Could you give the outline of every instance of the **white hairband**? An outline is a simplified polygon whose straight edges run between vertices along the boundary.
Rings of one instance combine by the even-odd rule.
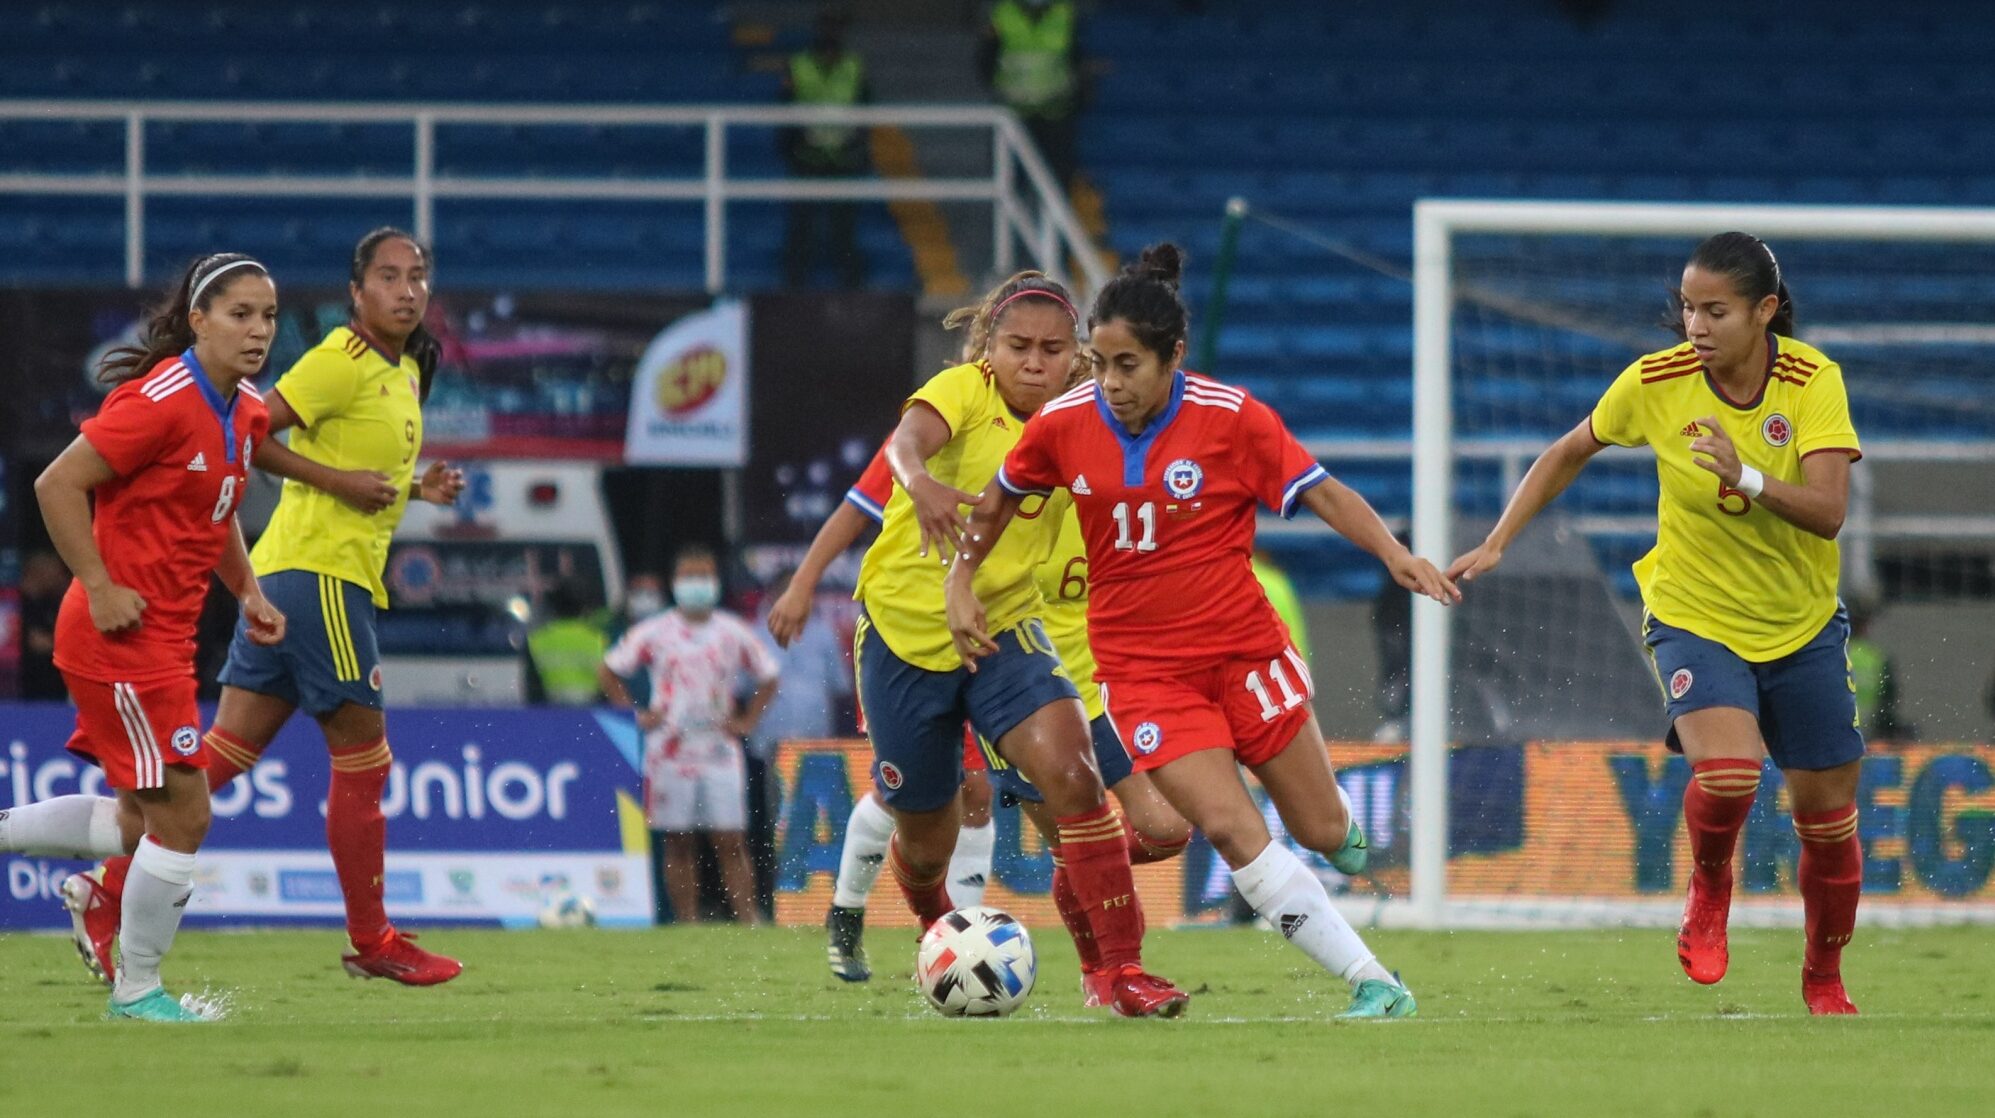
[[[202,292],[215,278],[237,267],[250,266],[267,273],[267,269],[254,259],[244,258],[227,263],[213,270],[199,281],[192,290],[189,301],[189,310],[197,307]]]

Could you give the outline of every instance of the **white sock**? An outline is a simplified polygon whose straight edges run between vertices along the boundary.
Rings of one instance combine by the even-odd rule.
[[[847,908],[865,908],[869,894],[882,868],[886,850],[895,828],[893,816],[873,796],[863,796],[854,807],[848,820],[832,902],[835,906]]]
[[[1391,974],[1380,965],[1353,928],[1333,906],[1324,887],[1296,855],[1280,843],[1271,841],[1261,854],[1247,865],[1232,871],[1233,882],[1254,909],[1295,946],[1319,964],[1354,986],[1367,979],[1393,980]]]
[[[196,859],[195,854],[170,851],[145,835],[138,845],[126,884],[118,942],[121,958],[113,999],[127,1004],[160,987],[159,966],[174,940],[189,897]]]
[[[119,823],[117,800],[106,797],[69,794],[0,811],[0,850],[39,856],[98,860],[125,854]]]
[[[953,903],[959,908],[981,905],[990,874],[995,840],[994,821],[978,827],[963,826],[960,830],[948,870],[947,888]]]

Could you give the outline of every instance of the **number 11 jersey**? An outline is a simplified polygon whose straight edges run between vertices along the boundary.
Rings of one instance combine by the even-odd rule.
[[[1065,487],[1073,496],[1087,550],[1089,582],[1088,632],[1102,679],[1152,677],[1219,661],[1279,657],[1287,645],[1286,631],[1250,568],[1257,504],[1291,516],[1303,492],[1329,476],[1269,408],[1241,390],[1181,370],[1174,372],[1170,401],[1141,435],[1133,435],[1114,416],[1092,381],[1049,402],[1028,426],[997,476],[1008,491],[1021,497]]]

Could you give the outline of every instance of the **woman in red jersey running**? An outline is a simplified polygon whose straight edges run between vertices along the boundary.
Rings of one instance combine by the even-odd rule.
[[[1026,496],[1067,488],[1079,513],[1092,582],[1088,626],[1106,709],[1139,772],[1148,772],[1169,803],[1209,837],[1244,897],[1294,944],[1353,988],[1347,1017],[1403,1017],[1415,1014],[1415,998],[1372,954],[1332,904],[1321,882],[1288,847],[1275,841],[1235,767],[1245,763],[1268,790],[1292,838],[1348,873],[1363,868],[1366,845],[1337,783],[1312,710],[1309,674],[1250,568],[1257,503],[1289,516],[1302,506],[1382,562],[1399,585],[1446,603],[1459,595],[1438,570],[1400,545],[1362,497],[1329,477],[1270,410],[1243,391],[1181,370],[1189,318],[1178,291],[1182,255],[1174,245],[1153,247],[1098,294],[1090,318],[1089,353],[1097,378],[1052,400],[1032,419],[973,514],[964,546],[946,584],[949,624],[958,651],[972,667],[994,650],[972,579]]]
[[[200,735],[194,669],[195,632],[210,577],[217,574],[239,599],[250,638],[266,646],[284,639],[286,618],[265,599],[250,564],[235,514],[251,460],[268,435],[268,412],[248,379],[263,367],[275,326],[276,291],[263,265],[241,254],[218,254],[197,260],[181,278],[171,303],[152,317],[140,345],[112,351],[100,369],[100,379],[117,386],[67,449],[38,478],[35,489],[53,544],[75,575],[59,611],[55,659],[77,708],[77,728],[67,748],[101,767],[115,798],[73,794],[0,812],[0,849],[87,858],[133,853],[125,907],[115,933],[123,957],[115,975],[107,1016],[166,1022],[209,1020],[201,1005],[167,995],[158,974],[190,896],[196,854],[209,826],[208,751]]]

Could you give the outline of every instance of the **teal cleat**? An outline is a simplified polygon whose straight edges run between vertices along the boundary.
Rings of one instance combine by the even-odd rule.
[[[114,998],[110,1001],[106,1015],[106,1019],[128,1019],[167,1023],[208,1022],[211,1018],[185,1006],[162,988],[156,989],[130,1003],[121,1003]]]
[[[1344,844],[1329,859],[1333,867],[1345,876],[1355,876],[1363,872],[1368,864],[1369,846],[1366,835],[1354,818],[1351,819]]]
[[[1354,992],[1351,1004],[1345,1012],[1337,1015],[1337,1019],[1369,1019],[1410,1018],[1417,1015],[1417,1006],[1414,996],[1402,983],[1368,979],[1361,983]]]

